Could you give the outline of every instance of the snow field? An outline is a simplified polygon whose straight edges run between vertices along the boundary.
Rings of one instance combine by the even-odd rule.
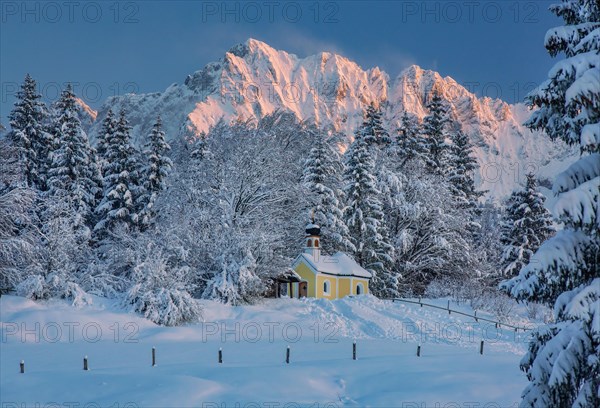
[[[501,330],[497,333],[479,328],[468,318],[425,307],[384,301],[368,296],[333,301],[280,299],[265,301],[257,306],[232,307],[204,301],[204,322],[183,327],[168,328],[157,326],[135,315],[122,312],[106,299],[96,298],[93,306],[77,309],[57,301],[39,304],[13,295],[0,298],[2,340],[0,369],[1,403],[3,408],[88,406],[137,407],[340,407],[345,406],[400,407],[502,407],[515,405],[527,381],[517,367],[525,348],[525,336],[515,337],[513,330]],[[151,347],[156,347],[157,366],[151,367]],[[356,339],[358,361],[352,361],[352,343]],[[287,345],[291,347],[291,364],[284,363]],[[481,338],[486,341],[483,356],[478,353]],[[90,370],[83,371],[83,358],[87,354]],[[26,374],[19,374],[19,362],[24,359]],[[223,364],[218,363],[218,349],[223,348]],[[468,312],[469,308],[452,304],[451,308]],[[417,345],[421,345],[421,357],[416,356]]]

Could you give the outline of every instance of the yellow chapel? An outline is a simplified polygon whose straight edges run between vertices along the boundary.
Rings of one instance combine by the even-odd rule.
[[[292,268],[299,278],[297,282],[291,283],[291,296],[296,293],[298,297],[307,297],[331,299],[336,299],[351,295],[369,294],[369,282],[372,277],[371,273],[363,268],[344,252],[338,252],[331,256],[327,256],[321,252],[321,240],[320,227],[312,222],[306,226],[305,246],[302,253],[297,256],[292,264]]]

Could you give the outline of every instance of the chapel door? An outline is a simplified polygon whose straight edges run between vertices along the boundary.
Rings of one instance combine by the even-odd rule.
[[[305,297],[307,297],[307,292],[308,286],[307,282],[304,281],[299,283],[299,296],[300,298]]]

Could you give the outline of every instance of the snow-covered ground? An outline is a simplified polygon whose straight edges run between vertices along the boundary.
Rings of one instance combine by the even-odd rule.
[[[58,301],[38,303],[14,296],[3,296],[0,300],[1,341],[0,368],[0,406],[7,408],[107,406],[116,407],[320,407],[362,406],[383,407],[514,407],[527,380],[517,367],[526,347],[526,335],[509,330],[497,330],[493,324],[477,323],[470,318],[427,307],[379,300],[368,295],[334,301],[273,299],[254,306],[232,307],[204,301],[204,322],[183,327],[160,327],[135,315],[123,312],[106,299],[94,298],[94,305],[78,309]],[[156,347],[157,366],[151,367],[151,347]],[[352,341],[357,340],[357,361],[352,360]],[[287,345],[291,347],[291,364],[284,363]],[[472,312],[468,306],[452,304],[453,309]],[[87,354],[90,371],[83,371],[83,359]],[[25,359],[25,374],[19,374],[19,362]],[[515,316],[513,322],[523,326],[527,320]],[[218,349],[223,349],[223,364],[218,363]],[[478,354],[482,338],[485,342],[483,355]],[[446,300],[429,300],[440,305],[446,305]],[[420,343],[421,357],[415,356]]]

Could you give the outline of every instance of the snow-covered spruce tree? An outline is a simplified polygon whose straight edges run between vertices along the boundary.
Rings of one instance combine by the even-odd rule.
[[[424,119],[422,125],[422,132],[427,144],[426,159],[426,163],[429,170],[438,174],[445,174],[448,165],[449,145],[447,142],[448,134],[448,124],[450,120],[443,100],[437,91],[434,91],[429,102],[427,104],[427,108],[430,112]]]
[[[506,277],[513,277],[517,275],[523,266],[527,265],[532,256],[538,249],[554,232],[550,212],[544,207],[545,197],[538,190],[537,180],[534,174],[530,173],[526,177],[526,185],[524,189],[514,191],[507,201],[501,228],[501,242],[503,246],[503,252],[501,260],[501,274]]]
[[[389,145],[392,141],[387,130],[383,127],[382,120],[382,114],[381,107],[371,103],[366,109],[363,122],[360,130],[365,134],[365,140],[368,144],[385,145]]]
[[[81,228],[88,229],[87,225],[91,225],[92,217],[101,189],[101,180],[99,170],[94,152],[90,146],[88,138],[81,125],[78,115],[78,109],[75,96],[69,84],[53,108],[54,114],[51,129],[53,135],[54,145],[51,154],[52,159],[48,168],[47,178],[46,182],[49,196],[65,202],[73,211],[77,218],[72,221],[76,229]]]
[[[35,80],[27,73],[20,90],[17,94],[17,100],[13,110],[9,115],[11,130],[8,134],[8,138],[17,150],[18,160],[23,177],[21,185],[39,190],[44,188],[45,171],[48,160],[49,136],[44,128],[44,116],[45,109],[44,105],[40,100],[41,96],[37,93]]]
[[[472,156],[473,150],[473,146],[468,136],[461,131],[453,133],[451,137],[452,144],[450,145],[448,159],[448,179],[451,191],[461,208],[466,209],[472,212],[476,212],[478,207],[478,199],[483,196],[484,192],[475,189],[474,173],[478,166],[477,159]]]
[[[73,305],[91,304],[91,299],[79,285],[78,281],[85,272],[88,263],[91,258],[91,249],[88,244],[89,234],[89,229],[80,226],[78,222],[81,218],[70,201],[61,195],[47,195],[42,203],[44,209],[42,213],[43,220],[42,231],[43,235],[40,246],[41,258],[39,272],[31,274],[17,286],[16,291],[20,296],[36,299],[62,298],[72,301]]]
[[[190,288],[191,272],[189,267],[175,266],[170,261],[168,253],[155,241],[158,237],[150,238],[142,235],[135,251],[138,259],[133,268],[130,278],[133,283],[126,292],[123,301],[123,305],[142,315],[146,318],[160,325],[173,326],[190,322],[197,322],[202,316],[202,309],[198,302],[190,294]]]
[[[103,197],[96,210],[98,218],[94,231],[101,240],[118,224],[123,224],[130,228],[138,226],[138,201],[140,190],[139,166],[136,152],[131,144],[130,137],[130,128],[124,111],[121,111],[114,134],[107,142],[106,165],[103,171],[103,184],[104,190]]]
[[[501,242],[500,242],[503,208],[495,204],[492,199],[489,199],[479,207],[478,215],[476,217],[476,222],[480,227],[476,232],[474,238],[473,251],[478,263],[482,279],[485,286],[496,289],[499,282],[498,270],[503,249]]]
[[[534,331],[529,346],[529,351],[520,364],[530,382],[523,393],[521,405],[525,407],[600,407],[600,263],[600,83],[600,4],[595,0],[565,0],[549,8],[553,13],[563,18],[566,25],[549,30],[544,43],[551,56],[565,53],[565,59],[556,63],[549,73],[549,78],[528,96],[528,104],[538,108],[527,123],[530,128],[544,130],[552,139],[560,139],[581,149],[581,158],[555,179],[553,189],[558,198],[553,212],[564,223],[564,229],[545,242],[532,257],[528,265],[521,269],[518,276],[504,283],[502,287],[517,299],[554,304],[555,322]]]
[[[249,249],[244,249],[245,245],[242,244],[245,237],[240,237],[240,234],[232,234],[219,241],[223,244],[221,253],[216,255],[215,263],[218,267],[212,278],[208,283],[202,295],[203,298],[216,300],[227,304],[236,305],[253,302],[264,293],[265,285],[258,276],[257,263],[255,258]]]
[[[36,192],[30,188],[18,187],[9,189],[0,189],[0,289],[13,289],[30,275],[40,270],[40,247],[41,233],[37,227],[38,221],[35,216]],[[0,161],[3,157],[0,148]]]
[[[144,152],[147,158],[148,162],[143,172],[143,194],[140,198],[140,205],[143,207],[140,214],[140,223],[143,227],[149,225],[155,215],[154,204],[160,191],[164,190],[166,186],[165,180],[173,164],[171,160],[166,154],[170,151],[170,147],[165,138],[165,134],[162,128],[162,123],[160,117],[158,117],[152,129]]]
[[[351,251],[355,249],[349,237],[348,228],[344,222],[341,204],[338,198],[342,193],[337,189],[341,182],[340,178],[343,167],[340,155],[332,139],[322,132],[315,131],[311,136],[313,146],[310,151],[309,156],[305,161],[302,180],[306,188],[313,221],[321,227],[321,233],[323,237],[322,244],[326,253],[332,254],[338,251]]]
[[[352,242],[355,247],[354,256],[357,262],[374,274],[371,288],[374,294],[381,297],[397,296],[398,278],[390,268],[392,262],[393,248],[388,241],[382,206],[379,198],[380,192],[377,187],[377,179],[374,174],[375,166],[370,146],[365,136],[366,132],[359,131],[355,134],[355,139],[345,155],[344,188],[347,199],[346,207],[344,211],[344,219],[349,231]]]
[[[106,159],[108,151],[108,147],[113,137],[116,130],[117,125],[117,121],[113,112],[112,109],[109,109],[104,120],[103,120],[101,129],[97,140],[96,147],[96,151],[98,158],[99,165],[101,170],[106,166]]]
[[[197,161],[201,161],[206,158],[210,158],[210,152],[206,138],[208,136],[203,132],[195,139],[191,142],[193,146],[191,154],[191,158]]]
[[[421,135],[419,119],[405,111],[401,119],[401,123],[397,131],[397,136],[395,149],[401,169],[408,162],[415,159],[425,160],[425,154],[428,150],[427,140]]]

